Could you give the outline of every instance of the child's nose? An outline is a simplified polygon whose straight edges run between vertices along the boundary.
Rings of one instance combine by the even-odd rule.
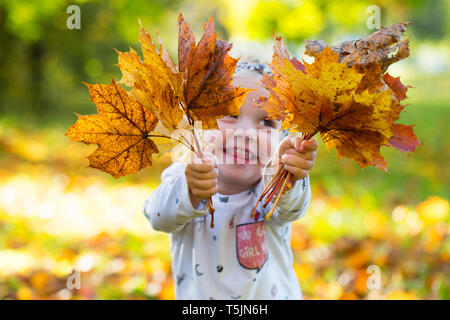
[[[239,128],[235,130],[234,129],[233,135],[239,137],[244,137],[247,139],[256,141],[257,139],[257,131],[255,128],[251,128],[251,127],[249,128]]]

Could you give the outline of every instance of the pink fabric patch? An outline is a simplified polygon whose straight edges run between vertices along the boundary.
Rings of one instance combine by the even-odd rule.
[[[264,221],[259,222],[236,225],[236,244],[238,261],[242,267],[249,269],[255,269],[259,272],[266,261],[268,257]]]

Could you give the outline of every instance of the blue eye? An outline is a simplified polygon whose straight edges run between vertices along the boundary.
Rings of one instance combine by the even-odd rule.
[[[275,128],[276,126],[276,124],[274,120],[269,118],[264,118],[266,119],[262,119],[261,118],[260,123],[263,125],[267,127],[271,127]]]

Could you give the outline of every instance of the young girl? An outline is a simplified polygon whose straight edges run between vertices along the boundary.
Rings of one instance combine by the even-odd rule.
[[[308,176],[316,157],[317,144],[315,140],[303,141],[298,135],[290,134],[282,140],[273,155],[265,158],[259,154],[258,147],[265,144],[270,151],[272,138],[261,135],[240,136],[242,130],[280,129],[280,122],[269,118],[266,112],[256,104],[255,98],[270,95],[259,83],[263,70],[269,68],[257,62],[239,62],[232,82],[237,86],[256,89],[248,94],[238,116],[230,116],[218,120],[218,127],[223,136],[223,157],[218,165],[211,153],[204,153],[204,163],[196,164],[174,163],[162,173],[161,184],[145,201],[143,211],[154,229],[170,233],[171,239],[172,270],[175,286],[176,299],[302,299],[302,292],[293,267],[293,254],[290,246],[291,222],[303,216],[308,209],[311,193]],[[262,179],[261,171],[267,163],[276,168],[281,165],[294,176],[294,183],[291,189],[283,194],[270,220],[264,220],[273,205],[275,196],[266,208],[258,205],[256,213],[251,219],[252,210],[268,179]],[[214,229],[209,226],[208,197],[212,197],[215,210],[214,219]],[[244,148],[234,145],[238,139],[248,139]],[[250,159],[257,159],[256,163],[250,164]]]

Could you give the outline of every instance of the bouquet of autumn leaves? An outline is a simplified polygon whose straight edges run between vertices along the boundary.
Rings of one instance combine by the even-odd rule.
[[[269,99],[262,97],[259,101],[271,117],[282,120],[282,128],[300,132],[306,141],[318,133],[329,150],[336,147],[338,158],[345,157],[355,160],[361,167],[372,166],[387,171],[387,164],[380,152],[381,146],[392,146],[404,152],[414,151],[419,142],[413,131],[413,126],[395,123],[404,107],[400,102],[405,99],[408,87],[402,84],[399,77],[395,78],[386,72],[389,65],[409,56],[409,40],[400,41],[409,22],[382,28],[368,37],[354,41],[347,41],[337,46],[329,47],[322,41],[307,41],[305,54],[315,58],[312,64],[299,62],[295,57],[291,59],[281,38],[274,36],[275,40],[273,59],[270,65],[273,75],[264,75],[262,83],[270,93]],[[274,206],[266,217],[270,217],[283,192],[291,187],[291,175],[280,166],[258,200],[257,204],[266,196],[265,206],[269,203],[273,196],[278,193]]]
[[[144,58],[143,62],[134,50],[124,53],[117,51],[122,75],[121,83],[132,89],[128,92],[114,81],[109,85],[88,85],[91,99],[97,106],[98,114],[78,117],[77,122],[65,133],[76,141],[99,145],[94,153],[89,156],[90,166],[109,173],[116,178],[135,173],[152,164],[152,154],[159,153],[164,140],[181,143],[202,158],[202,149],[193,127],[195,121],[202,121],[203,129],[217,129],[216,119],[231,115],[238,115],[240,107],[250,89],[232,87],[232,77],[238,60],[227,55],[232,45],[217,38],[212,17],[204,27],[204,34],[197,45],[191,30],[180,13],[178,20],[178,66],[174,63],[160,38],[158,48],[153,42],[150,35],[141,27],[140,41]],[[357,161],[362,167],[373,166],[386,170],[387,165],[380,152],[381,146],[392,146],[404,152],[414,151],[419,142],[413,132],[412,126],[395,123],[404,107],[400,102],[406,98],[407,87],[386,72],[389,65],[410,55],[408,41],[400,41],[408,23],[402,23],[380,30],[365,38],[355,41],[349,41],[330,48],[321,41],[308,41],[305,53],[316,58],[312,64],[299,62],[295,57],[291,59],[281,38],[275,37],[273,59],[270,65],[273,75],[263,75],[262,83],[270,94],[269,98],[260,98],[259,102],[271,117],[282,121],[282,129],[301,132],[305,140],[319,133],[328,149],[335,147],[339,157],[344,156]],[[266,217],[270,218],[282,194],[291,187],[291,175],[280,165],[254,207],[267,195],[264,206],[277,194],[274,205]],[[193,139],[183,136],[175,138],[169,134],[180,128],[190,128]],[[214,209],[210,197],[208,206],[211,217],[211,227],[214,226]]]
[[[119,56],[118,65],[122,73],[121,83],[133,89],[127,91],[114,81],[109,85],[98,84],[94,85],[86,84],[89,89],[91,100],[96,104],[98,114],[82,116],[77,114],[79,120],[65,133],[74,140],[90,144],[97,144],[98,148],[89,156],[90,166],[109,173],[115,178],[135,173],[152,164],[152,155],[161,151],[157,148],[165,143],[161,140],[169,140],[183,144],[202,158],[201,145],[193,127],[195,121],[201,121],[203,129],[217,129],[216,119],[231,115],[238,115],[240,107],[250,89],[232,87],[232,77],[238,60],[231,57],[228,53],[232,45],[217,38],[212,17],[203,27],[204,33],[198,44],[189,26],[180,13],[178,19],[179,36],[178,41],[178,66],[172,59],[159,36],[159,47],[154,44],[150,36],[141,25],[139,40],[141,44],[144,58],[143,62],[133,49],[124,53],[116,50]],[[192,130],[192,137],[173,138],[170,134],[180,128]],[[213,218],[214,209],[210,197],[209,202],[209,211]]]

